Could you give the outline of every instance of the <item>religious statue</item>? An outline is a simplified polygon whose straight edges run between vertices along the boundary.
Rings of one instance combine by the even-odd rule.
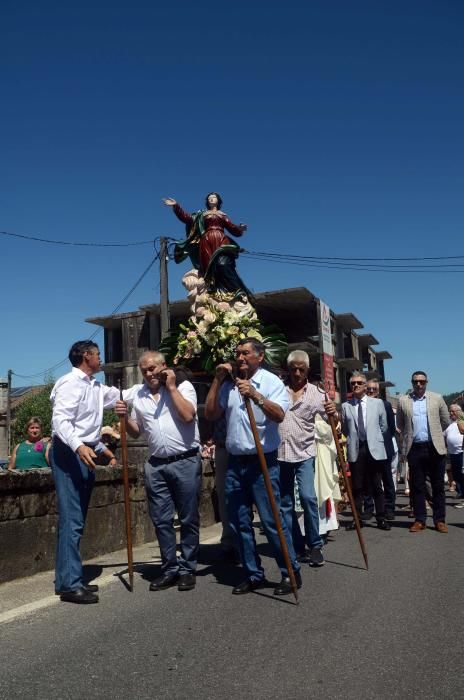
[[[236,271],[236,260],[241,250],[238,244],[232,240],[224,233],[225,229],[234,236],[240,237],[247,229],[246,224],[234,224],[225,213],[221,211],[222,200],[219,194],[211,191],[205,198],[206,209],[190,214],[184,211],[178,203],[172,198],[163,199],[165,205],[172,207],[177,218],[186,224],[187,239],[175,245],[174,258],[175,262],[179,263],[189,257],[200,278],[204,279],[207,292],[219,298],[230,300],[252,297]]]

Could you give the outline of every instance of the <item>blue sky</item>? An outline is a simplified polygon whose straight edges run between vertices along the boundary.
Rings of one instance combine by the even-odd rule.
[[[160,199],[171,195],[192,211],[200,207],[207,191],[220,191],[231,219],[249,224],[242,244],[250,251],[345,257],[464,256],[462,239],[464,167],[464,46],[462,40],[464,6],[460,2],[347,0],[295,2],[177,2],[161,8],[154,2],[29,2],[4,0],[0,36],[1,83],[0,138],[0,230],[62,241],[125,242],[151,240],[160,234],[182,238],[183,229]],[[153,256],[152,245],[101,249],[50,245],[0,236],[2,269],[0,375],[12,368],[18,376],[39,373],[66,357],[70,344],[96,330],[83,319],[110,313],[136,281]],[[338,312],[352,311],[395,358],[386,363],[388,376],[400,391],[407,389],[412,369],[428,371],[431,389],[446,393],[464,387],[460,364],[464,335],[460,305],[462,272],[393,273],[319,269],[240,259],[238,271],[255,292],[304,285]],[[122,309],[126,311],[159,300],[159,277],[153,268]],[[184,297],[181,279],[187,263],[169,268],[171,300]],[[15,386],[30,382],[15,376]],[[68,370],[65,364],[54,376]]]

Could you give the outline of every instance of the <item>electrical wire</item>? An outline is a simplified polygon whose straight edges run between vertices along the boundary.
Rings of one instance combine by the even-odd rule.
[[[262,256],[279,261],[286,260],[304,261],[316,263],[338,263],[343,265],[353,263],[360,265],[364,263],[372,263],[384,267],[383,263],[398,263],[403,262],[407,263],[428,261],[463,260],[464,266],[464,255],[444,256],[398,257],[379,257],[315,256],[294,255],[286,253],[278,253],[243,250],[244,254],[252,256]],[[75,242],[49,239],[36,236],[30,236],[7,231],[0,231],[0,235],[8,236],[47,244],[71,246],[96,247],[131,247],[152,244],[156,247],[156,242],[160,239],[138,241],[132,242],[117,243]],[[165,237],[171,242],[169,246],[169,257],[172,258],[172,249],[177,241],[173,238]]]
[[[72,246],[95,247],[126,247],[146,245],[155,243],[153,240],[149,240],[124,243],[108,243],[86,242],[74,242],[41,238],[42,237],[31,236],[5,231],[0,231],[0,235],[8,236],[21,239],[55,245]]]
[[[335,260],[332,262],[328,259],[313,259],[301,257],[253,252],[253,253],[243,250],[242,257],[268,262],[302,266],[314,269],[319,269],[356,270],[365,272],[416,273],[429,273],[433,272],[444,273],[460,273],[464,271],[464,262],[452,264],[424,265],[410,266],[412,265],[382,265],[381,263],[345,262],[340,259]]]
[[[129,291],[114,309],[111,311],[110,316],[118,312],[124,304],[129,298],[139,285],[159,258],[159,251],[154,257]],[[13,371],[13,375],[22,379],[33,379],[37,377],[46,375],[51,373],[62,366],[68,361],[68,356],[54,365],[42,371],[29,375],[25,375],[19,374]],[[103,328],[101,325],[95,331],[89,338],[89,340],[93,340],[98,334],[102,332]]]
[[[251,254],[266,255],[272,257],[286,257],[298,259],[321,261],[361,261],[376,262],[391,261],[395,262],[404,261],[419,261],[442,260],[464,259],[464,255],[444,256],[422,257],[409,257],[387,258],[383,257],[379,258],[366,258],[357,256],[357,257],[352,258],[345,256],[341,257],[325,256],[313,256],[295,255],[284,253],[274,253],[267,251],[262,252],[256,251],[248,251],[244,249],[244,252]]]

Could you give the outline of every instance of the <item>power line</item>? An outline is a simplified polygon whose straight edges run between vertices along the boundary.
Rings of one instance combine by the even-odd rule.
[[[285,257],[297,259],[320,261],[346,261],[389,262],[412,261],[422,261],[445,260],[464,259],[464,255],[446,256],[420,257],[404,257],[390,258],[386,257],[378,258],[366,258],[357,256],[352,258],[345,256],[341,257],[325,256],[312,256],[294,255],[286,253],[274,253],[267,251],[262,252],[256,251],[250,251],[244,250],[244,252],[253,255],[264,255],[272,257]]]
[[[266,253],[251,253],[243,250],[243,257],[259,260],[266,262],[295,265],[308,267],[314,269],[335,269],[348,271],[353,270],[367,272],[414,273],[429,273],[433,272],[446,273],[460,273],[464,272],[464,262],[455,264],[419,265],[415,267],[410,265],[383,265],[380,263],[345,262],[337,259],[332,262],[328,259],[324,260],[299,258],[295,256],[289,256],[273,254],[271,256]],[[449,268],[459,268],[457,269],[447,269]]]
[[[47,239],[35,236],[31,236],[5,231],[0,231],[0,235],[8,236],[16,238],[49,244],[69,246],[94,247],[125,247],[138,246],[150,244],[154,244],[154,240],[149,240],[124,243],[108,243],[86,242],[74,242],[58,240]]]
[[[117,313],[139,285],[159,258],[159,251],[154,257],[129,291],[108,316]],[[24,379],[30,379],[49,374],[69,361],[67,357],[62,360],[51,367],[45,370],[29,375],[23,375],[12,372],[16,377]],[[90,337],[89,340],[93,340],[104,328],[100,325]]]
[[[244,250],[245,255],[256,256],[265,256],[270,259],[274,258],[280,261],[284,259],[288,260],[305,261],[319,263],[325,263],[338,262],[342,264],[352,262],[359,264],[366,263],[413,262],[455,260],[464,260],[464,255],[444,256],[400,257],[379,257],[317,256],[310,256],[296,255],[285,253],[274,253],[267,251],[262,252]],[[159,238],[141,241],[118,243],[78,242],[48,239],[37,236],[32,236],[6,231],[0,231],[0,235],[8,236],[38,242],[54,245],[76,246],[87,247],[129,247],[153,244],[156,250],[156,242]],[[174,243],[170,245],[170,257],[172,246],[177,240],[169,237],[165,237]]]

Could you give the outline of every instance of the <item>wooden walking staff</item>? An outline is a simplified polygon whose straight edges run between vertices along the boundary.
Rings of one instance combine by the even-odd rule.
[[[251,405],[249,397],[243,397],[247,411],[252,431],[258,457],[263,475],[266,490],[269,500],[275,522],[286,567],[288,571],[292,590],[295,598],[296,604],[298,604],[298,599],[297,586],[295,576],[291,562],[286,540],[283,531],[281,523],[280,514],[275,499],[269,474],[267,465],[257,429],[255,417]]]
[[[131,510],[130,508],[129,485],[128,462],[127,441],[127,437],[125,417],[121,416],[120,422],[121,449],[123,472],[124,500],[126,535],[129,582],[129,586],[131,593],[133,590],[133,558],[132,535]],[[123,394],[120,380],[119,379],[120,400],[123,401]]]
[[[331,427],[334,440],[336,446],[338,461],[341,468],[344,480],[346,491],[347,492],[360,545],[367,570],[368,570],[368,560],[366,546],[361,530],[360,523],[352,492],[350,481],[348,477],[345,458],[342,446],[341,446],[336,427],[335,417],[332,415],[328,415],[329,423]],[[329,400],[327,392],[323,383],[321,381],[318,387],[321,392],[325,394],[325,401]]]

